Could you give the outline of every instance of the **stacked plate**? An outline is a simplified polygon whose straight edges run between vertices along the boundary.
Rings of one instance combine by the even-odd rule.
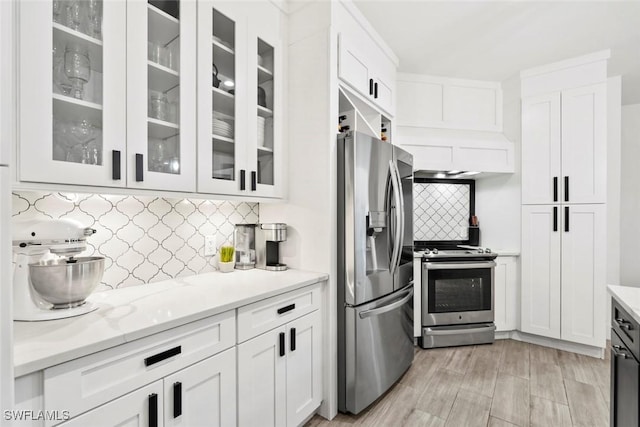
[[[229,138],[233,138],[233,125],[228,121],[226,121],[218,117],[214,112],[212,119],[212,133],[215,135]]]
[[[257,145],[261,147],[264,146],[265,134],[265,118],[258,115],[257,120]]]

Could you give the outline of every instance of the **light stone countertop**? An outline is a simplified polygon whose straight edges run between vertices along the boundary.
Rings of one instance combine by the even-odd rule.
[[[16,378],[42,369],[198,320],[328,279],[328,274],[293,270],[278,272],[252,269],[243,271],[237,270],[231,273],[213,272],[143,285],[94,293],[87,299],[100,307],[95,311],[78,317],[40,322],[14,322],[14,366]]]
[[[619,302],[624,309],[633,317],[636,322],[640,323],[640,287],[613,285],[608,285],[607,288],[609,293],[615,300]]]

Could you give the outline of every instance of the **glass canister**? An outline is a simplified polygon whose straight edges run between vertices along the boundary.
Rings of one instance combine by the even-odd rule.
[[[243,270],[255,268],[256,259],[255,242],[255,234],[256,224],[236,224],[234,232],[235,262],[236,260],[235,268]]]

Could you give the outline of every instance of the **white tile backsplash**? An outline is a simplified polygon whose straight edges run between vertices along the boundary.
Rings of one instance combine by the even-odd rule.
[[[136,285],[178,277],[213,271],[216,265],[214,257],[204,256],[204,235],[216,235],[218,241],[233,242],[234,225],[238,223],[257,223],[259,216],[259,203],[200,200],[196,199],[170,199],[142,196],[120,196],[88,194],[49,193],[35,192],[13,192],[12,197],[12,218],[17,219],[46,218],[71,218],[97,230],[96,234],[88,238],[88,250],[82,255],[105,256],[105,271],[99,290]]]
[[[439,183],[414,183],[414,240],[429,241],[467,240],[470,214],[470,185]]]

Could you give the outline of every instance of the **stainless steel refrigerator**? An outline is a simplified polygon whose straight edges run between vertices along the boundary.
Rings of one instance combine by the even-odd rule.
[[[393,385],[411,365],[413,358],[413,213],[412,189],[413,183],[412,156],[404,150],[361,133],[349,132],[338,137],[338,398],[340,411],[358,414]]]

